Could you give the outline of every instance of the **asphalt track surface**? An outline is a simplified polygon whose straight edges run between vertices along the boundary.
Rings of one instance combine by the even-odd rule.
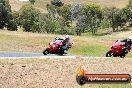
[[[103,57],[89,56],[85,56],[71,55],[67,54],[69,55],[58,56],[60,55],[53,54],[43,55],[43,53],[39,53],[25,52],[0,52],[0,59],[29,59],[27,58],[32,59],[75,59],[82,58],[80,59],[90,58],[94,58],[99,59],[97,58],[101,59],[99,58],[103,59],[107,59],[110,57]],[[122,59],[132,59],[132,58],[119,58]],[[115,57],[113,58],[117,58],[119,57]]]
[[[106,57],[100,57],[88,56],[84,56],[70,55],[65,55],[61,56],[53,54],[43,55],[43,53],[38,53],[24,52],[0,52],[0,59],[26,59],[27,58],[38,59],[36,58],[41,59],[63,59],[63,58],[67,59],[65,58],[70,59],[84,58],[108,58]]]
[[[39,56],[37,57],[41,56],[45,56],[41,53],[37,53],[23,52],[0,52],[0,57],[32,57]]]

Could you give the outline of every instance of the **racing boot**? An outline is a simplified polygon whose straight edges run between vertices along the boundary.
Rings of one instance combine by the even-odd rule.
[[[129,53],[128,52],[127,48],[125,51],[125,54]]]
[[[127,54],[128,52],[129,51],[125,48],[124,50],[123,48],[123,54]]]
[[[67,54],[67,50],[64,50],[64,54]]]

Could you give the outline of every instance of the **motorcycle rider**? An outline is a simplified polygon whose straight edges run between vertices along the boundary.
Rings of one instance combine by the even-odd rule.
[[[64,49],[64,53],[67,54],[68,48],[70,41],[70,36],[68,35],[67,34],[64,38],[63,42],[64,46],[62,48]]]
[[[127,47],[123,49],[123,53],[127,54],[129,52],[127,51],[131,52],[129,50],[131,49],[132,41],[132,36],[130,36],[126,39],[125,39],[121,41],[125,43],[125,47]]]
[[[55,37],[53,41],[52,39],[52,42],[48,45],[51,45],[55,43],[58,44],[58,43],[63,41],[63,38],[61,37]]]
[[[62,48],[64,49],[64,53],[67,54],[68,48],[68,46],[70,42],[69,43],[70,37],[71,36],[67,35],[64,37],[55,37],[55,38],[50,44],[50,45],[54,43],[58,44],[60,42],[64,43],[63,44]]]

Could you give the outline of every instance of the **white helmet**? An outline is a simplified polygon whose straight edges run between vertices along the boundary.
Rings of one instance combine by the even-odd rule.
[[[65,38],[68,42],[70,40],[70,36],[68,35],[66,35]]]
[[[64,37],[69,39],[70,37],[71,36],[67,35]]]
[[[128,39],[132,40],[132,36],[130,36],[126,39]]]

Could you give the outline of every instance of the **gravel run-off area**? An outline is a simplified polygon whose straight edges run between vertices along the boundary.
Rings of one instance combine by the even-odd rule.
[[[78,85],[76,81],[76,71],[79,66],[82,65],[86,67],[88,75],[89,74],[128,74],[132,75],[132,59],[119,59],[121,58],[105,59],[100,58],[96,59],[92,58],[82,59],[76,58],[78,59],[19,59],[13,60],[9,59],[4,60],[0,60],[0,88],[98,88],[100,84],[90,84],[82,86]],[[103,84],[106,85],[108,84]]]

